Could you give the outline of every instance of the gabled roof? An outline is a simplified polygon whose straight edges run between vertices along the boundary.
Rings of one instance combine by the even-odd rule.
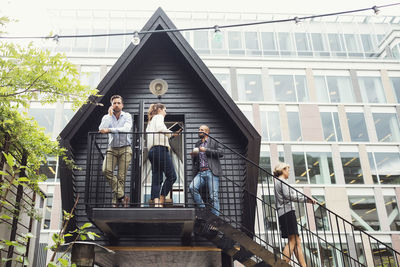
[[[223,88],[197,54],[180,32],[169,32],[164,34],[168,36],[184,58],[197,74],[202,81],[208,88],[211,93],[218,103],[226,110],[228,114],[236,124],[238,128],[247,138],[250,144],[259,148],[261,137]],[[160,33],[146,34],[141,36],[141,41],[139,45],[130,44],[128,47],[99,84],[98,86],[99,94],[104,96],[113,86],[128,67],[130,63],[134,61],[140,50],[151,43],[151,35]],[[97,106],[88,104],[82,107],[75,115],[60,134],[61,140],[71,140]],[[143,28],[142,31],[147,31],[165,29],[177,29],[173,23],[162,9],[159,7]],[[99,102],[103,99],[97,99],[96,102]]]

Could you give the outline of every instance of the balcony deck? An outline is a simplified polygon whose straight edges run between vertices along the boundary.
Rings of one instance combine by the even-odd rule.
[[[89,217],[95,225],[112,239],[119,239],[120,237],[143,238],[174,238],[181,237],[183,242],[189,241],[192,234],[195,221],[195,208],[189,208],[172,207],[168,208],[145,208],[141,207],[129,208],[94,207],[89,210]]]

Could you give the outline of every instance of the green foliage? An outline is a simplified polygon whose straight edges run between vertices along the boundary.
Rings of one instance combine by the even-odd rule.
[[[48,267],[66,266],[70,266],[70,261],[66,253],[70,251],[72,248],[73,243],[79,239],[83,240],[87,240],[87,238],[93,240],[97,237],[100,237],[95,233],[87,230],[94,225],[90,223],[86,223],[73,231],[66,233],[65,231],[69,222],[73,217],[73,211],[75,208],[78,200],[77,198],[75,205],[73,209],[70,213],[63,211],[64,221],[64,227],[59,233],[55,233],[51,236],[54,243],[52,246],[48,246],[47,249],[51,249],[53,251],[53,255]],[[68,247],[61,257],[54,261],[56,254],[59,250],[65,243],[65,237],[71,237],[75,236],[74,242],[71,242]],[[74,264],[71,265],[74,266]]]
[[[39,214],[32,206],[10,203],[8,195],[13,186],[19,186],[28,187],[41,195],[38,184],[47,178],[43,175],[38,174],[39,167],[45,163],[48,156],[59,156],[63,158],[67,166],[74,167],[74,162],[65,156],[65,149],[59,147],[58,142],[51,139],[38,124],[35,120],[19,109],[27,109],[31,101],[38,101],[43,104],[68,101],[76,108],[86,103],[92,103],[87,99],[94,99],[97,95],[97,90],[81,84],[76,66],[68,61],[64,55],[58,54],[53,55],[49,51],[36,47],[32,44],[25,46],[1,41],[0,46],[0,168],[0,217],[5,221],[17,218],[22,213],[26,214],[32,218],[40,220]],[[26,251],[26,241],[21,240],[0,240],[0,248],[7,247],[13,247],[15,251],[23,255]],[[87,227],[79,228],[73,233],[66,234],[76,234],[78,238],[87,236],[92,239],[97,235],[87,231]],[[64,241],[65,226],[62,231],[54,236],[55,246],[55,252]],[[16,261],[28,266],[26,257],[22,256],[15,259],[2,258],[1,261]],[[6,17],[0,17],[0,36],[4,31],[5,26],[10,20]],[[54,256],[51,264],[66,266],[68,259],[63,257],[54,264]],[[66,213],[64,217],[67,222],[73,217],[72,213]],[[26,164],[21,162],[24,156],[27,160]],[[8,168],[3,168],[4,162]],[[24,238],[30,238],[29,233]]]
[[[50,51],[35,47],[31,44],[26,47],[21,46],[17,44],[2,42],[0,45],[0,104],[16,103],[25,107],[29,107],[29,101],[39,101],[42,103],[54,103],[60,101],[72,101],[76,108],[87,102],[88,97],[97,94],[97,90],[81,84],[79,77],[79,73],[75,65],[69,62],[64,55],[60,54],[52,55]]]

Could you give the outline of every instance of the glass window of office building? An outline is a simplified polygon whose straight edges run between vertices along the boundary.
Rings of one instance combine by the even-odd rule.
[[[39,170],[39,174],[42,175],[44,175],[47,179],[44,181],[47,182],[56,182],[56,178],[57,158],[53,157],[48,157],[46,163],[40,166]]]
[[[229,31],[228,34],[228,40],[229,54],[234,55],[241,55],[245,54],[245,52],[243,47],[242,36],[241,37],[242,32],[236,31]]]
[[[309,147],[297,146],[293,145],[292,148],[292,152],[294,168],[296,183],[321,184],[335,184],[335,175],[333,167],[332,155],[328,147],[320,147],[317,149],[313,147]]]
[[[314,78],[318,101],[320,102],[341,103],[350,103],[355,102],[354,92],[350,77],[348,72],[332,72],[333,75],[319,75],[323,73],[322,71],[314,71]]]
[[[324,140],[328,142],[339,142],[343,141],[342,136],[341,129],[338,116],[337,108],[335,107],[320,107],[320,114],[324,136]]]
[[[357,73],[362,99],[364,103],[386,103],[386,99],[383,88],[382,81],[379,75],[379,73],[371,72],[363,72],[361,71]]]
[[[288,55],[292,55],[296,54],[293,52],[295,51],[294,46],[293,38],[291,33],[289,32],[279,32],[277,33],[278,37],[278,40],[279,48],[281,55],[288,56]]]
[[[40,126],[45,128],[45,133],[52,135],[55,121],[55,107],[54,105],[48,106],[42,106],[38,103],[32,103],[28,112],[28,115],[32,116],[38,123],[39,125]]]
[[[397,103],[400,103],[400,77],[391,77],[390,79],[391,81],[395,96],[397,100]]]
[[[364,230],[369,231],[379,231],[381,228],[380,223],[377,212],[375,198],[371,191],[371,195],[352,195],[348,193],[349,204],[351,211],[352,223],[357,226]]]
[[[253,116],[253,110],[251,105],[238,105],[239,108],[246,117],[250,122],[252,125],[254,121]]]
[[[311,33],[311,37],[313,49],[314,53],[319,56],[328,56],[330,55],[328,45],[326,38],[326,36],[320,33]]]
[[[100,67],[98,66],[82,66],[81,69],[81,75],[80,79],[82,83],[82,84],[95,88],[97,87],[99,82],[100,82]]]
[[[395,195],[391,195],[393,196],[384,196],[384,200],[387,214],[388,218],[388,222],[390,227],[390,230],[395,231],[400,231],[400,216],[398,204],[397,199]]]
[[[354,142],[368,142],[369,140],[364,115],[360,109],[361,112],[347,112],[347,117],[348,125],[350,133],[351,141]]]
[[[266,141],[280,141],[282,140],[280,123],[279,110],[278,106],[267,106],[261,105],[260,109],[261,131],[262,139]]]
[[[390,147],[385,147],[385,149],[391,151],[384,152],[380,152],[372,151],[368,152],[368,156],[370,165],[371,172],[374,183],[378,184],[400,184],[400,152],[396,151],[396,148]]]
[[[226,40],[226,32],[220,32],[218,37],[216,37],[214,32],[210,32],[211,46],[211,53],[214,54],[228,54],[228,52]]]
[[[238,86],[238,91],[239,101],[264,101],[264,96],[261,79],[261,75],[260,70],[244,70],[239,69],[238,72],[237,82]]]
[[[209,41],[208,36],[209,32],[207,31],[194,31],[193,34],[193,42],[195,51],[201,54],[209,54],[210,52]]]
[[[270,153],[269,148],[268,146],[262,145],[260,155],[260,167],[266,170],[266,171],[271,172],[272,170]],[[261,170],[259,172],[259,178],[258,182],[260,183],[264,182],[265,183],[268,181],[265,179],[270,178],[268,182],[272,182],[272,180],[270,176],[265,172]]]
[[[308,89],[307,85],[306,78],[304,71],[295,71],[298,75],[278,74],[282,72],[278,71],[270,70],[270,83],[273,90],[273,96],[274,100],[278,101],[289,102],[307,102],[309,98],[308,97]]]
[[[298,55],[301,56],[312,56],[312,52],[311,41],[309,36],[308,33],[298,32],[296,32],[295,35],[295,41]]]
[[[231,86],[230,74],[229,69],[223,68],[212,68],[214,69],[210,69],[213,74],[215,77],[223,87],[228,94],[232,97]]]
[[[292,109],[290,108],[292,107],[287,107],[288,109],[287,113],[289,129],[290,139],[290,141],[298,141],[296,142],[302,141],[301,123],[300,121],[299,114],[298,110]]]
[[[256,32],[246,32],[244,33],[245,39],[246,55],[257,55],[255,56],[261,55],[261,52],[259,42],[258,33]]]
[[[378,111],[381,109],[373,109],[373,113],[372,113],[376,131],[378,140],[380,142],[400,142],[400,132],[399,121],[394,109],[393,108],[393,113],[379,113],[374,111]]]
[[[323,195],[317,195],[313,194],[312,197],[321,205],[313,205],[314,210],[314,214],[316,225],[318,231],[328,231],[330,230],[329,217],[324,207],[326,207],[325,196]]]
[[[335,56],[342,57],[346,56],[345,49],[345,47],[343,37],[341,34],[333,33],[328,33],[328,40],[330,48],[331,52],[332,51]]]
[[[347,147],[342,147],[341,150],[345,149],[348,151],[341,151],[340,153],[343,171],[344,175],[345,183],[348,184],[364,184],[363,173],[359,156],[359,153],[355,151],[357,151],[357,147],[352,148],[354,149],[347,150]]]
[[[263,54],[267,56],[273,56],[278,55],[277,43],[276,42],[275,33],[273,32],[261,32],[261,36],[262,44]]]
[[[121,53],[124,49],[126,47],[124,43],[125,43],[125,36],[111,36],[113,37],[109,37],[108,42],[107,52],[114,53]],[[110,29],[110,34],[120,33],[124,33],[125,31],[122,29]]]

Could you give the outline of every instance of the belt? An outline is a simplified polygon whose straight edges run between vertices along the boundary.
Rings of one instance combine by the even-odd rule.
[[[200,170],[201,172],[209,170],[209,168],[207,167],[203,167],[205,168],[200,168]]]

